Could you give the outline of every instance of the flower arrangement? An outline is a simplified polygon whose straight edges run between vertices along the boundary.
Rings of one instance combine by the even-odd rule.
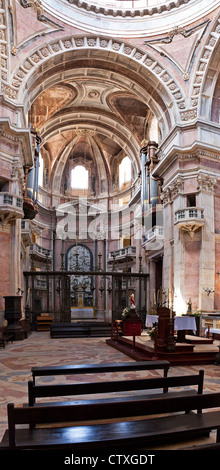
[[[151,328],[147,331],[149,335],[152,340],[155,339],[155,333],[157,330],[157,326],[155,323],[152,328]]]
[[[123,310],[122,317],[123,319],[127,319],[129,316],[131,312],[129,308],[127,307]]]
[[[197,310],[199,311],[195,311],[194,314],[195,319],[196,318],[200,317],[201,311]]]
[[[134,294],[131,294],[130,299],[130,307],[128,307],[124,308],[122,315],[122,319],[125,320],[130,316],[140,316],[137,313],[137,309],[135,305]]]

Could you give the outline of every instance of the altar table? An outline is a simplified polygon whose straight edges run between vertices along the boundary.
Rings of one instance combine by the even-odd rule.
[[[146,315],[146,318],[145,325],[147,328],[151,328],[152,327],[154,323],[158,323],[158,315]]]
[[[174,318],[174,330],[181,333],[178,333],[178,340],[182,340],[181,341],[185,340],[185,334],[186,330],[189,330],[194,332],[195,334],[197,330],[195,318],[194,316],[177,316],[175,317]],[[158,315],[147,315],[146,317],[145,326],[148,328],[152,327],[154,323],[158,323]]]
[[[185,332],[188,330],[193,331],[195,334],[197,330],[195,318],[194,316],[176,316],[174,320],[174,330],[178,331],[177,332],[177,341],[183,342],[184,340],[185,342]]]

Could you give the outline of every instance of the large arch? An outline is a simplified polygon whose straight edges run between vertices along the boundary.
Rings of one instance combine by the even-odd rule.
[[[191,105],[194,109],[195,117],[201,118],[207,120],[212,120],[212,110],[214,93],[220,70],[219,67],[220,45],[220,33],[219,14],[215,20],[214,26],[208,37],[200,55],[191,88]]]
[[[26,102],[26,111],[43,87],[47,87],[53,77],[54,83],[56,80],[55,75],[55,68],[57,80],[65,80],[71,75],[71,71],[81,68],[93,68],[101,70],[103,74],[110,73],[113,80],[120,76],[122,84],[128,76],[133,88],[141,88],[143,97],[148,97],[148,101],[160,123],[162,134],[166,134],[174,124],[182,119],[181,115],[186,107],[186,98],[180,90],[178,83],[162,65],[145,51],[136,48],[128,43],[108,38],[90,37],[67,37],[64,39],[49,43],[37,50],[33,50],[29,56],[23,59],[23,63],[18,66],[14,72],[12,84],[16,93],[16,100]]]
[[[73,144],[77,142],[77,136],[74,132],[95,132],[104,139],[115,143],[132,161],[134,170],[133,174],[136,178],[140,170],[140,159],[139,152],[141,141],[147,136],[144,127],[147,123],[145,117],[150,114],[156,116],[159,124],[161,139],[165,138],[176,123],[181,121],[187,105],[186,98],[178,83],[158,61],[140,48],[136,48],[127,42],[106,38],[81,36],[76,38],[71,36],[48,43],[40,48],[32,51],[14,71],[12,84],[16,89],[16,98],[17,102],[23,101],[26,117],[33,104],[42,95],[58,87],[66,96],[59,107],[40,125],[40,132],[42,139],[42,146],[48,146],[52,141],[61,136],[66,138],[65,144],[57,148],[51,144],[52,161],[49,170],[50,177],[48,187],[52,194],[61,194],[61,183],[65,169]],[[94,147],[96,147],[96,163],[98,180],[107,180],[102,193],[108,194],[111,187],[111,165],[102,147],[101,151],[94,139]],[[131,116],[132,124],[117,108],[117,97],[125,96],[140,106],[146,106],[146,116],[142,117]],[[98,91],[101,96],[95,101],[89,100],[89,95],[94,94]],[[135,120],[140,119],[141,123],[139,132]]]

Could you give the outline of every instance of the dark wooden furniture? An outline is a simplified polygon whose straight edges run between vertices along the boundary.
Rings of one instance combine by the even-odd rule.
[[[106,322],[98,321],[88,321],[84,322],[64,323],[52,323],[50,330],[50,334],[51,338],[55,338],[86,337],[109,337],[111,334],[111,327],[110,323]]]
[[[141,335],[142,327],[142,321],[140,317],[135,313],[132,313],[127,319],[123,321],[122,325],[122,329],[123,335],[127,336],[131,336],[136,335],[134,336],[139,336]]]
[[[220,450],[220,443],[210,442],[209,444],[205,444],[200,446],[201,445],[195,445],[191,447],[187,447],[180,450],[199,450],[197,451],[206,450]]]
[[[34,385],[33,381],[28,381],[28,398],[29,406],[34,406],[36,403],[36,398],[62,397],[67,396],[83,395],[118,392],[125,391],[134,391],[145,390],[145,397],[147,397],[146,391],[153,390],[158,390],[162,389],[164,393],[168,392],[168,389],[178,387],[198,386],[197,391],[196,389],[192,389],[174,392],[172,392],[173,397],[181,393],[182,395],[199,394],[203,393],[204,370],[200,370],[199,374],[184,376],[162,377],[143,379],[112,381],[67,384],[45,385]],[[59,402],[60,406],[66,402]],[[159,397],[159,392],[156,396]],[[44,403],[40,403],[41,406]]]
[[[7,321],[7,325],[6,330],[8,335],[12,335],[14,341],[19,341],[25,339],[25,333],[21,325],[20,320],[22,319],[21,300],[21,296],[6,296],[4,297],[5,301],[5,320]]]
[[[0,327],[0,345],[2,345],[4,349],[5,347],[6,342],[10,342],[9,341],[13,342],[13,336],[12,334],[8,334],[6,328],[2,327],[1,329]]]
[[[159,307],[157,308],[158,320],[158,330],[157,347],[159,351],[166,351],[168,347],[170,342],[172,342],[173,347],[173,351],[175,346],[174,341],[174,318],[175,314],[169,308],[165,307]]]
[[[161,360],[157,361],[149,360],[151,361],[145,361],[118,363],[89,364],[73,365],[54,366],[44,367],[33,367],[31,370],[34,384],[35,382],[35,378],[39,376],[47,376],[81,374],[92,374],[96,373],[109,372],[135,371],[146,370],[155,370],[160,369],[164,370],[164,375],[166,378],[170,366],[169,362],[165,360]]]
[[[51,315],[47,314],[42,314],[39,316],[37,316],[37,331],[50,331],[51,323],[52,325],[53,317]]]
[[[59,449],[68,448],[73,450],[105,449],[103,450],[130,447],[132,450],[145,447],[147,449],[160,443],[173,442],[179,439],[183,440],[198,437],[202,433],[217,430],[216,442],[220,443],[220,411],[211,411],[200,413],[189,412],[192,410],[215,409],[220,407],[220,393],[210,393],[186,397],[178,396],[174,399],[170,397],[127,400],[121,398],[117,400],[87,403],[79,402],[75,405],[35,407],[15,407],[13,403],[8,404],[8,428],[3,437],[0,449]],[[139,417],[144,418],[132,421],[122,420],[126,417]],[[104,420],[99,424],[92,424],[90,420],[99,420]],[[120,417],[120,421],[112,422],[104,421]],[[51,427],[53,423],[62,423],[61,427]],[[29,425],[25,428],[17,429],[16,425]],[[72,423],[76,425],[66,427],[63,423]],[[161,415],[150,419],[150,415]],[[82,420],[88,423],[79,424]],[[49,423],[50,427],[44,426]],[[167,412],[172,414],[167,416]]]

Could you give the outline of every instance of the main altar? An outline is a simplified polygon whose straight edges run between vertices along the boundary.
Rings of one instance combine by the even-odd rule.
[[[131,357],[136,360],[155,360],[162,359],[167,360],[173,365],[185,365],[219,363],[219,347],[215,344],[212,339],[198,335],[196,320],[194,314],[189,314],[177,316],[171,308],[159,305],[153,314],[146,315],[145,324],[141,331],[137,331],[131,319],[123,322],[123,327],[120,335],[116,335],[106,342],[110,345],[120,350]]]

